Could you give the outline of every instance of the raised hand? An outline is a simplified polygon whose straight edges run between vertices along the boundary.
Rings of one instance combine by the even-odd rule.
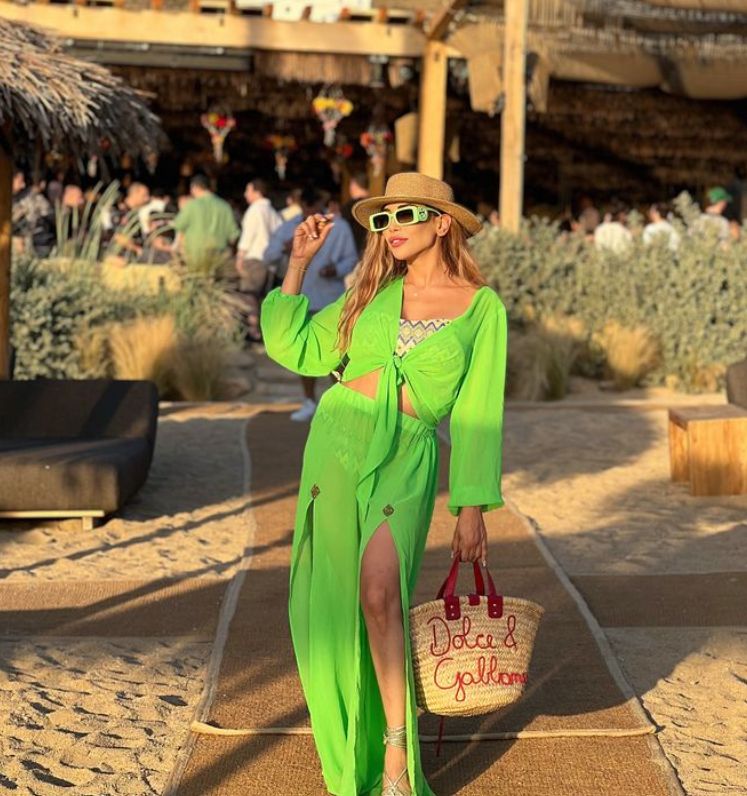
[[[309,216],[299,224],[294,233],[290,256],[291,260],[305,267],[319,250],[328,236],[333,225],[334,214],[321,214],[317,213]]]

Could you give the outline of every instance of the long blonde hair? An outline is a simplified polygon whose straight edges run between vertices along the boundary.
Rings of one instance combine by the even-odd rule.
[[[362,311],[378,292],[382,288],[392,280],[407,273],[408,267],[405,261],[396,259],[389,250],[383,235],[369,232],[366,246],[356,271],[356,275],[344,304],[338,324],[336,347],[343,353],[348,350],[354,325]],[[465,280],[477,287],[487,284],[469,247],[467,236],[464,228],[453,218],[448,232],[440,238],[441,255],[450,276]]]

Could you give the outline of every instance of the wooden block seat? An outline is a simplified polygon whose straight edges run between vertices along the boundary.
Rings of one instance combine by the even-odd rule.
[[[731,404],[720,405],[669,409],[669,442],[671,477],[673,481],[689,483],[690,494],[697,496],[747,494],[747,409]]]
[[[728,402],[747,409],[747,357],[744,360],[734,363],[727,368],[726,377],[726,389]]]

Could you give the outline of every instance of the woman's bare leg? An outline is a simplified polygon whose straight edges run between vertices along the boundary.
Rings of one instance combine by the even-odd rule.
[[[406,713],[405,655],[403,622],[400,589],[399,561],[388,523],[384,522],[373,535],[366,548],[361,565],[361,602],[366,623],[372,657],[388,726],[397,727],[404,725]],[[407,765],[407,749],[387,745],[385,751],[385,771],[391,779],[395,779]],[[410,792],[409,779],[406,774],[399,781],[399,786],[405,791]],[[373,743],[381,743],[381,738],[369,739]]]

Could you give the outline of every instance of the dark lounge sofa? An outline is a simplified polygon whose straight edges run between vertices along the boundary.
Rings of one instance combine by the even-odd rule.
[[[118,511],[137,491],[147,479],[155,445],[158,409],[158,397],[155,385],[148,381],[92,380],[39,380],[29,381],[0,381],[0,517],[82,517],[86,527],[92,527],[93,519]]]

